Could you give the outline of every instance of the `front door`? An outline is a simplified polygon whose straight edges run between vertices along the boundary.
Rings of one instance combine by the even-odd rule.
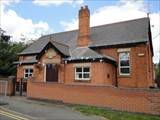
[[[46,82],[58,82],[58,69],[56,65],[54,64],[46,64]]]

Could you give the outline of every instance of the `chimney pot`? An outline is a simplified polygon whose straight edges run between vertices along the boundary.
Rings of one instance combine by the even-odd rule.
[[[88,9],[88,7],[89,6],[85,5],[85,9]]]

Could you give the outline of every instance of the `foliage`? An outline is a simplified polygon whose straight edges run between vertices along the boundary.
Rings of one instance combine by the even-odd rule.
[[[20,43],[12,42],[8,41],[10,40],[10,36],[2,34],[0,34],[0,76],[4,76],[15,75],[16,71],[16,67],[17,66],[13,65],[13,62],[17,60],[17,53],[21,52],[26,46],[24,43]]]
[[[87,115],[94,115],[101,116],[107,119],[112,120],[160,120],[160,116],[156,116],[143,114],[139,114],[126,112],[115,111],[102,108],[93,107],[89,106],[79,105],[73,105],[75,106],[71,106],[75,109]]]

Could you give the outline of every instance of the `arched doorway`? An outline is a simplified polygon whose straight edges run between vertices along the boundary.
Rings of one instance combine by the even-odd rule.
[[[47,63],[45,67],[46,76],[45,80],[46,78],[46,82],[58,82],[58,68],[56,64]]]

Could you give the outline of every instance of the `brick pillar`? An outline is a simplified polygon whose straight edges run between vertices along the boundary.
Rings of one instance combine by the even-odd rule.
[[[7,95],[12,96],[10,95],[15,95],[15,84],[16,80],[15,76],[9,76],[8,79],[8,89],[7,87],[8,91],[7,89]]]

